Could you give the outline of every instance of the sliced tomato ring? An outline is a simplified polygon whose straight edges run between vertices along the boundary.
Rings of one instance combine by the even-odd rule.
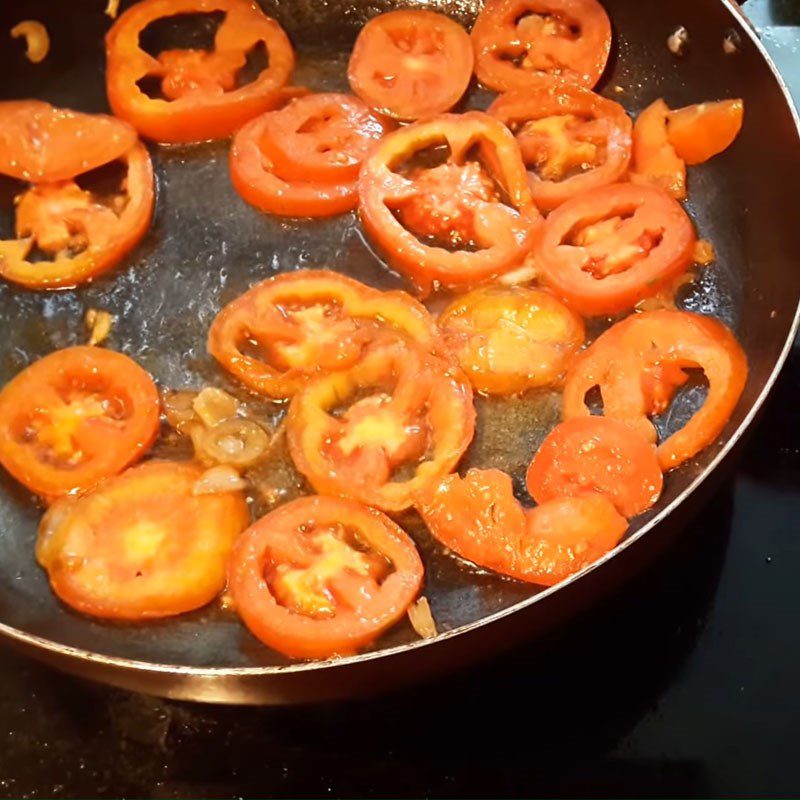
[[[230,169],[233,185],[242,198],[263,212],[277,215],[295,217],[324,217],[343,213],[356,207],[358,200],[357,182],[353,180],[338,183],[285,180],[277,174],[275,164],[264,149],[265,131],[269,115],[263,115],[246,124],[235,134],[230,153]]]
[[[0,101],[0,172],[15,179],[32,183],[64,181],[109,163],[121,157],[137,143],[136,130],[126,122],[104,114],[88,114],[56,107],[38,100]]]
[[[400,120],[409,121],[440,114],[451,109],[465,93],[472,75],[474,56],[469,36],[460,25],[442,14],[426,10],[408,10],[404,9],[381,14],[368,21],[356,40],[348,66],[348,77],[352,91],[377,111]]]
[[[291,397],[315,375],[349,367],[362,357],[369,346],[379,340],[408,337],[424,349],[435,353],[440,347],[436,325],[423,305],[402,291],[381,292],[341,274],[325,270],[300,270],[279,275],[261,282],[226,306],[215,319],[209,334],[208,350],[224,367],[252,390],[279,399]]]
[[[741,129],[743,118],[743,102],[740,98],[713,102],[699,103],[669,112],[667,119],[667,136],[678,157],[690,165],[702,163],[721,152],[731,145]]]
[[[141,0],[120,15],[106,36],[106,79],[109,102],[114,114],[128,121],[145,137],[162,142],[188,142],[227,137],[251,118],[283,104],[286,98],[285,88],[294,68],[294,54],[286,33],[275,20],[265,15],[256,3],[249,0]],[[178,15],[223,12],[226,16],[216,33],[214,51],[182,50],[166,51],[155,58],[141,48],[139,36],[155,20]],[[248,53],[261,44],[268,53],[268,65],[253,82],[237,88],[238,73],[245,65]],[[138,84],[145,78],[160,79],[163,98],[149,97]]]
[[[609,315],[629,310],[643,299],[654,295],[691,265],[696,238],[691,221],[681,206],[665,192],[652,186],[628,184],[614,184],[584,193],[566,202],[553,211],[547,219],[536,250],[537,265],[543,281],[572,307],[584,315]]]
[[[632,167],[631,180],[637,183],[652,185],[662,189],[678,200],[686,199],[686,163],[677,153],[669,138],[667,126],[670,111],[664,100],[658,99],[639,114],[633,127],[632,144]]]
[[[511,477],[497,469],[470,469],[463,478],[456,474],[448,476],[419,495],[417,506],[424,521],[435,538],[455,553],[477,565],[523,581],[549,586],[557,583],[594,562],[618,544],[627,529],[627,523],[608,499],[599,495],[570,497],[552,500],[529,510],[524,510],[514,496]]]
[[[531,248],[541,217],[533,202],[519,148],[512,134],[498,121],[483,113],[474,111],[459,115],[444,115],[397,130],[384,137],[364,163],[359,180],[359,210],[366,231],[386,254],[391,264],[409,276],[424,293],[436,283],[449,287],[462,287],[486,281],[518,266]],[[420,166],[403,175],[397,170],[427,150],[443,146],[450,148],[447,162],[431,169]],[[484,163],[467,160],[477,148]],[[410,230],[396,215],[406,218]],[[502,202],[496,183],[506,199]],[[463,243],[464,249],[452,248]]]
[[[514,132],[528,170],[531,192],[536,205],[541,209],[550,210],[574,196],[590,189],[610,184],[622,179],[627,171],[631,155],[631,121],[622,106],[581,86],[542,78],[524,91],[509,92],[498,97],[488,109],[488,113],[500,120]]]
[[[154,181],[152,164],[148,151],[140,142],[121,158],[127,168],[122,193],[109,204],[98,200],[89,192],[82,189],[73,181],[35,185],[20,197],[16,209],[17,239],[0,240],[0,277],[31,289],[51,289],[72,287],[91,280],[113,267],[139,243],[149,228],[154,206]],[[34,246],[54,256],[52,261],[28,261]]]
[[[487,0],[477,18],[471,34],[475,53],[475,71],[478,78],[486,87],[501,92],[526,89],[542,75],[554,76],[592,89],[599,79],[608,59],[611,43],[611,24],[606,12],[597,0]]]
[[[37,361],[13,378],[0,392],[0,463],[19,481],[39,495],[53,497],[90,488],[103,478],[115,474],[145,454],[157,435],[159,425],[160,401],[157,389],[150,375],[125,355],[96,347],[80,346],[57,351]]]
[[[550,500],[587,494],[599,494],[609,499],[623,516],[630,518],[644,512],[656,502],[662,490],[663,480],[661,469],[653,445],[636,431],[613,419],[599,416],[573,418],[561,423],[548,435],[535,455],[528,469],[526,479],[528,490],[537,503],[543,504]]]
[[[702,369],[708,382],[708,394],[703,404],[682,428],[665,439],[657,448],[658,459],[663,471],[676,467],[712,443],[722,432],[738,401],[747,379],[748,368],[746,355],[729,329],[717,320],[690,312],[662,310],[634,315],[611,327],[574,361],[565,382],[563,414],[566,420],[590,415],[585,396],[592,388],[598,387],[602,397],[604,414],[633,428],[655,443],[658,434],[648,417],[663,413],[669,406],[677,388],[687,380],[686,369]]]
[[[37,560],[47,570],[53,591],[63,601],[81,613],[107,619],[141,620],[171,616],[200,608],[214,599],[225,587],[226,562],[235,539],[249,524],[249,512],[242,492],[194,495],[193,490],[204,470],[194,463],[151,461],[101,483],[94,491],[79,498],[62,498],[55,503],[42,520],[36,550]]]
[[[324,93],[307,95],[296,99],[282,109],[268,113],[265,120],[260,145],[272,163],[275,172],[285,181],[303,181],[334,182],[351,181],[357,178],[361,163],[377,141],[394,125],[374,113],[360,99],[344,94]]]
[[[581,318],[548,292],[520,287],[480,287],[455,300],[440,316],[439,325],[445,340],[475,389],[488,394],[510,394],[557,383],[562,380],[571,361],[584,342],[584,326]]]
[[[453,469],[473,438],[475,417],[470,386],[453,366],[408,344],[397,343],[372,349],[350,369],[317,378],[294,396],[287,417],[287,440],[294,464],[319,493],[350,498],[387,511],[399,511],[412,505],[414,494]]]
[[[420,590],[424,569],[412,539],[384,514],[351,501],[324,497],[304,497],[283,505],[256,522],[238,540],[230,561],[228,585],[235,609],[251,632],[265,644],[293,658],[321,659],[351,654],[366,646],[402,618]]]

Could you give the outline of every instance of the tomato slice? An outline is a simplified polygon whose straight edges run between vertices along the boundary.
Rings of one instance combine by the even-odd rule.
[[[525,90],[544,74],[591,88],[598,82],[607,62],[611,44],[611,24],[605,11],[597,0],[487,0],[477,18],[471,34],[475,53],[475,71],[478,78],[485,86],[496,91]]]
[[[64,181],[120,158],[137,143],[136,130],[125,122],[104,114],[89,114],[58,108],[40,100],[0,101],[0,172],[15,179],[32,183]]]
[[[120,194],[110,199],[99,199],[70,180],[34,185],[19,197],[16,208],[16,239],[0,241],[0,277],[31,289],[51,289],[72,287],[89,281],[113,267],[139,243],[149,228],[154,206],[154,182],[152,162],[147,150],[140,142],[121,157],[127,169]],[[49,261],[28,261],[34,245],[54,258]]]
[[[527,186],[527,174],[514,137],[498,120],[475,111],[459,115],[444,115],[397,130],[384,137],[363,164],[359,181],[360,214],[366,231],[386,253],[392,265],[408,275],[424,293],[436,283],[449,287],[462,287],[483,282],[508,271],[520,263],[532,246],[534,232],[542,220]],[[447,162],[431,168],[413,162],[427,151],[444,146],[448,148]],[[480,153],[478,160],[470,159],[476,149]],[[409,165],[405,175],[400,171],[405,163]]]
[[[540,209],[551,210],[577,194],[621,180],[627,171],[631,155],[631,121],[622,106],[583,87],[542,78],[524,91],[510,92],[497,97],[487,111],[514,131],[529,173],[530,189],[536,204]]]
[[[255,523],[238,539],[229,566],[229,588],[235,608],[247,627],[263,643],[291,657],[317,659],[350,654],[366,646],[402,618],[420,590],[424,569],[412,539],[384,514],[351,501],[324,497],[304,497],[279,507]]]
[[[172,616],[204,606],[216,597],[225,586],[227,559],[235,539],[249,524],[249,512],[242,492],[194,495],[192,490],[204,471],[196,464],[151,461],[101,483],[94,491],[79,498],[62,498],[55,503],[42,520],[36,550],[37,560],[47,570],[54,593],[68,605],[84,614],[109,619],[141,620]]]
[[[112,351],[86,346],[80,346],[57,351],[39,360],[21,372],[0,391],[0,463],[18,480],[34,492],[48,498],[90,488],[101,479],[120,471],[143,455],[154,441],[159,427],[160,399],[155,385],[150,375],[128,357]]]
[[[550,586],[585,568],[617,545],[627,529],[627,523],[608,499],[599,495],[587,495],[551,500],[529,510],[523,509],[514,497],[511,477],[497,469],[470,469],[463,478],[453,473],[418,496],[417,508],[435,538],[457,554],[477,565],[524,581]]]
[[[670,110],[664,101],[659,99],[646,108],[637,118],[633,128],[632,148],[633,162],[631,180],[639,183],[657,186],[670,194],[678,201],[686,198],[686,163],[677,153],[668,135],[667,126]]]
[[[426,10],[397,10],[376,16],[363,27],[355,43],[348,66],[348,77],[352,91],[379,112],[400,120],[409,121],[437,115],[450,110],[465,93],[472,75],[474,57],[470,38],[461,26],[442,14]]]
[[[721,434],[737,403],[746,382],[748,372],[747,357],[731,332],[719,321],[690,312],[662,310],[642,313],[619,322],[604,333],[573,363],[565,382],[563,415],[566,420],[590,414],[585,395],[594,387],[599,387],[605,415],[629,425],[653,442],[657,439],[656,431],[648,417],[662,413],[669,407],[676,389],[687,380],[686,369],[703,369],[709,387],[705,402],[683,427],[661,443],[656,451],[663,471],[676,467],[708,446]]]
[[[327,93],[308,95],[295,99],[283,109],[269,113],[266,118],[260,143],[263,150],[272,162],[275,173],[287,181],[311,181],[334,182],[351,181],[357,178],[361,163],[377,141],[393,126],[387,120],[376,115],[359,99],[343,94]]]
[[[227,137],[247,121],[282,104],[287,96],[285,86],[294,70],[294,54],[286,33],[275,20],[265,15],[256,3],[249,0],[141,0],[120,15],[106,36],[106,80],[109,102],[115,114],[128,121],[145,137],[162,142],[189,142]],[[150,24],[162,18],[188,14],[224,12],[225,18],[216,33],[214,51],[178,50],[165,51],[155,58],[140,48],[139,36]],[[268,65],[253,82],[237,87],[239,72],[245,66],[248,54],[261,44],[267,49]],[[162,97],[150,97],[139,85],[145,78],[160,80]]]
[[[535,455],[529,467],[526,478],[528,490],[534,499],[541,504],[553,499],[588,494],[599,494],[609,499],[623,516],[630,518],[644,512],[658,500],[663,484],[662,472],[653,445],[639,434],[623,424],[612,419],[598,416],[573,418],[561,423],[546,438]]]
[[[510,394],[557,383],[562,380],[572,359],[584,343],[584,326],[580,317],[547,292],[519,287],[481,287],[457,299],[440,315],[439,324],[448,345],[475,389],[488,394]]]
[[[424,306],[402,291],[381,292],[343,275],[325,270],[302,270],[279,275],[261,282],[225,307],[211,326],[208,343],[209,352],[230,372],[254,391],[279,399],[291,397],[315,375],[349,367],[362,357],[368,347],[379,340],[407,337],[433,353],[440,347],[437,327]]]
[[[628,184],[616,184],[586,192],[562,204],[549,215],[538,243],[536,257],[542,280],[571,306],[584,315],[608,315],[630,310],[641,300],[654,295],[691,265],[696,237],[691,221],[681,206],[665,192],[652,186]]]
[[[743,99],[733,99],[714,102],[700,103],[669,112],[667,119],[667,133],[669,142],[678,156],[690,165],[700,164],[723,151],[732,144],[741,129],[743,118]]]
[[[473,437],[475,416],[470,386],[450,364],[427,354],[412,345],[398,343],[373,349],[350,369],[317,378],[294,396],[287,417],[288,448],[297,468],[321,494],[345,497],[388,511],[399,511],[412,505],[414,493],[454,468]]]

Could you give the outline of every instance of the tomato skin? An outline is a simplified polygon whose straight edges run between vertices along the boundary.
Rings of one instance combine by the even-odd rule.
[[[109,103],[115,115],[127,120],[145,137],[161,142],[182,143],[227,137],[249,120],[283,103],[286,97],[284,89],[293,72],[295,60],[290,42],[278,23],[265,15],[256,4],[245,0],[141,0],[119,16],[106,36],[106,80]],[[231,67],[243,66],[247,51],[261,41],[269,53],[269,65],[251,84],[225,91],[222,86],[198,87],[172,100],[150,98],[136,84],[147,75],[170,76],[169,67],[147,53],[139,46],[139,35],[149,25],[160,18],[189,13],[211,13],[226,12],[226,18],[215,35],[215,53],[231,55],[236,63]],[[173,89],[180,95],[180,71]]]
[[[574,418],[561,423],[546,438],[535,455],[527,471],[526,480],[528,490],[539,505],[558,498],[597,494],[608,498],[623,516],[630,518],[644,512],[656,502],[661,492],[663,481],[661,469],[652,444],[625,425],[610,418],[591,416]]]
[[[677,200],[684,200],[686,196],[686,163],[678,154],[669,139],[667,128],[667,122],[670,112],[665,102],[659,98],[638,115],[633,128],[632,149],[633,158],[631,180],[637,183],[656,186],[667,192]]]
[[[708,395],[703,405],[681,429],[664,440],[657,448],[657,456],[663,472],[676,467],[709,445],[720,435],[737,404],[747,380],[748,368],[746,355],[730,331],[717,320],[689,312],[665,310],[646,312],[632,316],[614,325],[604,333],[573,363],[565,383],[563,412],[564,420],[587,416],[590,412],[585,403],[586,392],[598,385],[603,398],[604,414],[628,425],[652,442],[656,441],[656,431],[648,417],[664,411],[671,401],[675,390],[686,378],[682,368],[703,368],[709,384]]]
[[[433,536],[445,546],[475,564],[520,580],[547,586],[554,585],[597,560],[619,542],[627,529],[627,522],[606,498],[599,496],[582,496],[552,500],[529,510],[524,510],[514,496],[511,477],[497,469],[470,469],[463,478],[456,474],[450,475],[418,495],[417,508]]]
[[[313,377],[325,372],[349,367],[362,357],[367,348],[379,339],[407,337],[433,353],[440,348],[439,335],[434,322],[424,307],[408,294],[400,291],[381,292],[341,274],[325,270],[300,270],[270,278],[258,284],[226,306],[216,317],[209,333],[208,350],[223,367],[254,391],[278,399],[290,398]],[[298,305],[302,308],[322,307],[331,309],[330,325],[322,328],[293,328],[290,314],[284,310]],[[240,341],[249,337],[263,340],[273,350],[273,363],[242,353]],[[282,338],[289,343],[296,343],[303,355],[290,363],[278,364],[274,352]]]
[[[534,388],[560,383],[570,362],[582,345],[585,337],[584,325],[580,317],[547,292],[519,287],[482,287],[456,299],[439,317],[439,326],[448,345],[476,391],[491,394],[508,395]]]
[[[488,113],[496,117],[515,132],[529,171],[529,183],[534,202],[541,209],[550,211],[567,200],[587,190],[610,184],[623,179],[630,163],[632,122],[622,106],[581,86],[542,78],[524,91],[512,91],[499,96],[488,109]],[[600,138],[604,140],[605,155],[601,162],[580,173],[552,179],[540,176],[526,154],[526,129],[541,120],[563,120],[575,117],[576,138],[580,135],[581,128],[601,127]],[[570,141],[564,132],[563,141],[555,134],[544,131],[538,135],[544,151],[553,150],[560,155],[564,147],[569,147],[574,153],[581,140]],[[588,143],[589,153],[593,150],[597,153],[597,144]],[[581,154],[575,161],[587,161],[586,154]]]
[[[462,288],[490,280],[517,266],[532,247],[534,234],[541,223],[541,216],[533,203],[518,146],[512,134],[498,121],[481,112],[472,111],[458,115],[448,114],[404,127],[385,136],[364,163],[359,180],[359,211],[365,230],[386,254],[391,264],[408,276],[422,292],[428,292],[435,283],[452,288]],[[427,148],[441,145],[445,141],[451,149],[450,163],[462,164],[468,151],[477,144],[482,147],[486,158],[491,159],[494,172],[508,195],[509,205],[492,202],[477,203],[473,209],[475,236],[480,249],[475,251],[451,250],[423,242],[397,219],[393,211],[418,195],[419,187],[416,182],[393,171],[391,166]]]
[[[423,566],[414,544],[408,535],[381,512],[347,500],[313,496],[300,498],[277,508],[251,526],[237,541],[229,566],[229,588],[236,611],[253,634],[268,646],[294,658],[320,659],[351,654],[364,647],[401,619],[419,591],[423,576]],[[346,527],[352,529],[361,541],[390,562],[394,569],[378,587],[372,585],[360,596],[361,607],[357,608],[338,602],[333,616],[319,618],[290,609],[280,602],[265,576],[270,567],[287,563],[286,554],[294,553],[303,558],[302,540],[319,528]]]
[[[592,88],[596,84],[605,68],[611,45],[611,23],[603,7],[595,0],[487,0],[477,18],[471,34],[475,53],[475,71],[478,78],[485,86],[496,91],[526,90],[544,74]],[[578,36],[572,39],[572,33],[558,29],[575,25],[581,27]],[[518,67],[512,59],[525,56],[525,60]],[[548,31],[548,22],[555,27]]]
[[[348,79],[353,92],[378,112],[402,121],[409,121],[434,116],[450,110],[464,94],[471,79],[474,60],[471,42],[465,30],[455,22],[442,14],[426,10],[398,10],[384,13],[369,20],[359,32],[348,64]]]
[[[121,157],[137,143],[136,130],[126,122],[104,114],[89,114],[58,108],[38,100],[0,101],[0,173],[18,180],[34,183],[63,181],[102,166]]]
[[[681,206],[666,193],[654,187],[630,184],[614,184],[584,193],[562,204],[549,215],[537,245],[536,256],[541,278],[553,291],[578,312],[587,316],[616,314],[633,308],[640,300],[654,295],[691,265],[696,237],[691,221]],[[606,220],[620,220],[617,229],[588,244],[577,243],[576,228],[586,223],[585,232]]]
[[[153,167],[148,151],[140,142],[121,157],[127,164],[125,193],[128,197],[127,204],[110,229],[96,229],[96,238],[90,238],[86,249],[73,256],[57,254],[52,262],[31,262],[27,260],[33,246],[33,239],[27,238],[0,241],[0,277],[30,289],[53,289],[68,288],[88,282],[112,268],[137,245],[148,231],[152,217],[155,197]]]
[[[669,141],[679,158],[683,159],[687,165],[695,165],[706,161],[724,150],[732,144],[741,129],[744,111],[742,99],[734,99],[695,104],[669,112],[667,119],[667,133]]]
[[[160,424],[160,398],[152,378],[130,358],[114,351],[87,346],[79,346],[57,351],[40,359],[21,372],[0,390],[0,461],[7,471],[32,491],[46,498],[89,489],[103,478],[115,474],[143,456],[155,440]],[[73,449],[75,440],[89,457],[85,462],[62,464],[66,452],[56,458],[56,449]],[[84,394],[91,399],[97,396],[108,403],[110,409],[96,409],[94,402],[82,403]],[[35,450],[37,446],[47,448],[42,456]],[[67,441],[60,440],[63,431]]]
[[[60,599],[81,613],[106,619],[143,620],[171,616],[203,607],[224,589],[226,574],[225,564],[234,541],[249,522],[249,511],[241,492],[194,496],[192,489],[203,473],[203,468],[193,463],[151,461],[104,481],[96,489],[78,499],[62,498],[49,510],[40,527],[36,552],[39,563],[47,570],[53,590]]]

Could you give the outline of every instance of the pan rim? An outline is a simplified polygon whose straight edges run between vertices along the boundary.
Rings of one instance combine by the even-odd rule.
[[[535,605],[601,567],[651,531],[694,493],[722,463],[753,423],[784,367],[800,327],[800,297],[783,345],[769,376],[740,424],[706,467],[690,484],[643,526],[598,560],[564,580],[508,607],[475,621],[441,633],[431,639],[421,639],[383,649],[338,658],[289,664],[245,667],[223,667],[182,665],[145,661],[108,655],[65,644],[27,632],[0,622],[0,635],[29,647],[33,652],[42,651],[73,661],[87,662],[102,667],[115,668],[130,673],[196,678],[208,680],[242,677],[261,677],[311,673],[326,670],[333,670],[389,657],[431,646],[459,637]],[[735,20],[766,63],[783,95],[800,141],[800,115],[786,83],[759,37],[751,21],[734,0],[718,0]]]

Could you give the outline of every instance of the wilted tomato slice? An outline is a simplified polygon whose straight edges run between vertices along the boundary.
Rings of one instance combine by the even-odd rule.
[[[542,220],[533,202],[527,182],[527,174],[513,135],[497,120],[479,111],[456,115],[445,115],[404,127],[385,136],[364,163],[359,180],[359,210],[365,229],[386,254],[391,264],[409,276],[422,291],[428,291],[435,283],[450,287],[462,287],[486,281],[517,266],[531,248],[534,230]],[[446,160],[432,167],[424,162],[426,153],[447,149]]]
[[[154,204],[154,181],[152,163],[147,150],[140,142],[120,158],[128,168],[119,193],[110,198],[97,196],[71,180],[33,185],[16,199],[16,239],[0,240],[0,277],[33,289],[50,289],[71,287],[95,278],[115,265],[137,245],[149,228]],[[28,260],[34,247],[50,256],[52,260]]]
[[[600,416],[590,416],[571,419],[561,423],[546,438],[535,455],[527,472],[527,488],[533,498],[541,504],[554,499],[590,494],[602,495],[611,501],[622,515],[629,518],[644,512],[656,502],[661,492],[663,481],[661,469],[653,445],[645,438],[622,423]]]
[[[510,394],[556,383],[563,379],[569,364],[584,342],[584,326],[580,317],[547,292],[519,287],[483,287],[454,300],[438,319],[446,342],[476,390],[490,394]]]
[[[679,157],[690,165],[702,163],[721,152],[731,145],[741,129],[743,118],[743,101],[738,99],[701,103],[670,111],[667,117],[667,134],[670,143]]]
[[[150,375],[125,355],[94,347],[80,346],[57,351],[39,360],[21,372],[0,391],[0,463],[19,481],[38,494],[51,497],[90,488],[101,479],[120,471],[143,455],[155,439],[159,425],[160,402],[158,392]]]
[[[450,110],[464,94],[472,76],[473,52],[469,36],[461,26],[444,15],[426,10],[398,10],[376,16],[364,25],[354,45],[348,68],[348,77],[352,91],[379,112],[400,120],[408,121],[436,115]]]
[[[287,97],[286,86],[294,67],[294,54],[288,38],[278,23],[263,13],[257,4],[248,0],[141,0],[121,14],[106,36],[106,80],[109,102],[116,115],[127,120],[145,137],[163,142],[188,142],[227,137],[248,120],[283,103]],[[139,39],[142,32],[156,20],[180,15],[222,12],[226,15],[215,36],[214,49],[210,51],[189,49],[164,51],[155,58],[141,48]],[[251,82],[240,86],[240,74],[250,53],[262,45],[266,50],[269,65]],[[151,97],[140,86],[144,79],[160,81],[161,97]]]
[[[665,192],[652,186],[628,184],[616,184],[586,192],[566,202],[553,211],[547,219],[536,250],[537,266],[544,282],[577,311],[585,315],[615,314],[631,309],[642,299],[655,295],[670,281],[685,271],[691,265],[696,237],[691,221],[681,206]]]
[[[41,522],[36,550],[37,560],[47,570],[53,590],[60,599],[83,614],[110,619],[141,620],[177,615],[200,607],[214,599],[225,586],[227,559],[235,539],[248,526],[249,512],[242,492],[194,495],[193,490],[204,470],[195,464],[151,461],[101,483],[94,491],[79,498],[63,498],[55,502]]]
[[[455,474],[448,476],[419,495],[416,504],[423,519],[435,538],[448,548],[477,565],[528,582],[549,586],[557,583],[594,562],[618,544],[627,529],[627,523],[608,499],[599,495],[570,497],[549,501],[529,510],[524,510],[514,496],[511,477],[497,469],[470,469],[463,478]]]
[[[38,100],[0,101],[0,173],[30,183],[65,181],[120,158],[136,144],[137,136],[135,129],[126,122],[104,114],[89,114],[58,108]]]
[[[586,394],[597,386],[602,397],[604,414],[637,430],[652,443],[657,439],[656,430],[648,418],[662,413],[670,406],[675,392],[687,379],[686,370],[702,369],[709,385],[706,400],[682,428],[669,436],[658,446],[657,455],[663,471],[674,468],[707,447],[720,435],[736,406],[747,379],[748,369],[746,356],[731,332],[720,322],[708,317],[687,312],[662,310],[642,313],[619,322],[604,333],[573,363],[565,382],[563,414],[565,419],[589,416]]]
[[[670,140],[667,129],[667,122],[670,111],[664,100],[658,99],[639,114],[633,127],[632,150],[632,170],[631,179],[637,183],[653,185],[664,190],[678,200],[686,199],[686,165],[684,160],[679,156]]]
[[[301,270],[276,276],[260,283],[225,307],[213,322],[208,341],[209,352],[230,372],[254,391],[279,399],[290,397],[315,375],[348,367],[361,358],[368,347],[378,340],[407,337],[431,352],[439,347],[436,326],[426,309],[409,295],[401,291],[381,292],[343,275],[325,270]]]
[[[304,497],[283,505],[255,523],[237,541],[229,566],[229,589],[236,611],[253,634],[267,645],[291,657],[317,659],[351,654],[367,645],[402,618],[420,590],[424,568],[412,539],[384,514],[351,501],[321,497]]]
[[[287,417],[287,434],[290,453],[298,469],[321,494],[347,497],[387,511],[398,511],[411,506],[415,492],[451,471],[473,438],[475,416],[470,386],[450,364],[425,353],[412,345],[398,343],[370,350],[363,359],[349,369],[317,378],[294,396]]]
[[[631,121],[622,106],[581,86],[542,78],[524,91],[509,92],[498,97],[488,109],[488,113],[500,120],[514,132],[529,172],[531,193],[538,208],[550,210],[572,197],[590,189],[607,185],[621,179],[627,171],[631,155]]]
[[[484,85],[499,92],[528,89],[540,76],[548,75],[591,88],[597,83],[606,65],[611,46],[611,24],[603,7],[595,0],[487,0],[477,18],[471,34],[475,53],[475,73]]]

